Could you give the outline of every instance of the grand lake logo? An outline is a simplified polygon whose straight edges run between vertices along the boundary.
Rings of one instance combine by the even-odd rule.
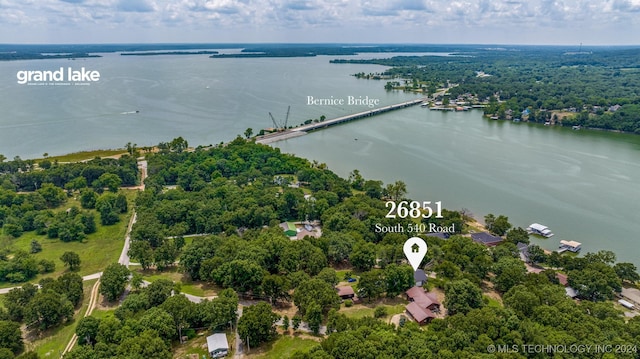
[[[16,73],[17,83],[21,85],[39,85],[43,86],[70,85],[89,85],[100,80],[100,72],[95,70],[87,70],[84,66],[79,70],[74,69],[71,67],[61,67],[57,70],[37,70],[33,71],[21,70]]]

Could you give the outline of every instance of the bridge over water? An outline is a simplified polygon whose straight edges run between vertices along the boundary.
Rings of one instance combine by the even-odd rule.
[[[382,107],[340,117],[297,127],[278,132],[256,137],[256,142],[258,143],[267,144],[279,141],[304,135],[311,131],[320,129],[363,118],[377,115],[383,113],[423,103],[424,99],[422,98],[412,100],[392,105]]]

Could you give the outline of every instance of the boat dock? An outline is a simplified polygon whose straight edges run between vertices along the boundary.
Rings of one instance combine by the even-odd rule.
[[[332,126],[351,121],[380,114],[391,111],[417,105],[423,103],[424,99],[422,98],[412,100],[392,105],[382,107],[336,118],[327,120],[321,122],[313,123],[282,131],[268,134],[256,137],[256,143],[267,144],[307,134],[308,132]]]

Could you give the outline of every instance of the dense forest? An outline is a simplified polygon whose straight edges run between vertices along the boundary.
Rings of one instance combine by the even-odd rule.
[[[392,67],[378,76],[380,78],[407,78],[405,85],[397,81],[389,81],[387,87],[418,91],[431,95],[441,88],[448,88],[447,100],[454,101],[458,99],[487,104],[486,114],[495,115],[502,119],[521,118],[535,122],[553,122],[568,126],[580,126],[640,133],[640,49],[634,48],[597,47],[573,52],[561,47],[528,47],[522,46],[505,48],[477,48],[472,50],[454,52],[447,56],[402,56],[385,59],[363,60],[332,60],[333,63],[379,64]],[[373,78],[362,73],[358,77]],[[555,114],[562,111],[562,116]]]
[[[640,318],[627,318],[613,300],[625,285],[632,285],[640,279],[633,263],[616,263],[615,254],[607,250],[578,257],[547,253],[535,245],[528,246],[529,264],[540,268],[539,273],[529,273],[516,244],[528,243],[528,233],[521,228],[512,228],[506,215],[486,215],[486,230],[504,239],[497,247],[487,247],[472,240],[467,234],[475,229],[466,210],[443,210],[441,219],[423,218],[422,222],[458,228],[445,238],[420,234],[430,247],[421,267],[433,274],[425,288],[444,295],[442,316],[421,327],[405,316],[397,325],[388,324],[386,300],[406,303],[403,293],[414,285],[413,270],[405,261],[402,246],[410,234],[376,232],[375,224],[408,226],[418,224],[410,219],[388,219],[385,201],[406,199],[406,186],[400,181],[388,184],[363,178],[356,169],[344,180],[319,163],[311,162],[239,137],[228,144],[190,150],[184,140],[181,146],[162,144],[157,153],[148,153],[146,188],[134,199],[138,220],[132,229],[129,256],[142,267],[134,271],[115,263],[103,269],[100,292],[107,302],[119,303],[111,316],[79,318],[75,329],[80,343],[64,358],[172,358],[172,351],[197,337],[197,333],[235,330],[255,348],[288,335],[290,322],[295,331],[303,326],[323,340],[309,349],[292,354],[294,358],[539,358],[547,355],[526,352],[492,353],[491,346],[554,345],[626,345],[630,352],[600,353],[588,352],[555,354],[560,358],[636,358],[640,337]],[[0,180],[2,189],[3,231],[11,224],[28,225],[26,212],[35,211],[33,220],[50,210],[53,219],[60,215],[55,210],[72,194],[83,207],[66,212],[62,222],[83,223],[83,215],[99,212],[101,225],[125,211],[118,189],[136,162],[126,155],[119,160],[97,160],[76,164],[53,163],[47,168],[14,161],[5,162]],[[9,358],[24,351],[17,325],[28,324],[35,330],[44,330],[73,320],[73,309],[82,299],[77,274],[70,272],[55,279],[40,279],[41,289],[27,284],[6,294],[0,321],[0,345]],[[172,280],[157,279],[145,284],[140,275],[151,269],[159,273],[178,270],[195,283],[205,283],[219,289],[215,299],[193,303]],[[296,240],[281,225],[291,222],[322,228]],[[360,304],[339,298],[335,285],[351,282]],[[375,315],[360,318],[350,317],[348,309],[353,306],[375,306]],[[567,296],[560,278],[564,275],[571,287],[578,289],[578,301]],[[28,185],[27,178],[41,181],[19,194],[15,191]],[[291,318],[276,313],[283,308],[295,309]],[[3,269],[19,255],[4,256]],[[237,318],[236,307],[243,300],[243,316]],[[43,202],[36,210],[33,202]]]

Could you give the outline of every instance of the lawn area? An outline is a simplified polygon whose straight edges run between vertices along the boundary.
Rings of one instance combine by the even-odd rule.
[[[42,339],[37,339],[30,343],[26,343],[25,348],[35,350],[41,358],[50,357],[59,357],[62,352],[72,337],[75,332],[76,327],[80,318],[82,318],[87,309],[90,299],[91,290],[96,281],[97,280],[92,280],[83,282],[83,290],[84,296],[82,305],[78,311],[77,309],[73,321],[64,325],[46,331],[41,334]]]
[[[203,331],[198,333],[196,337],[187,341],[184,344],[174,343],[172,350],[173,354],[173,358],[186,359],[190,359],[192,354],[197,354],[199,359],[204,357],[209,358],[207,349],[206,338],[207,336],[213,333],[209,331]],[[234,339],[235,335],[229,331],[226,332],[228,342],[230,347],[229,355],[227,357],[233,357]]]
[[[500,308],[502,305],[500,301],[488,295],[483,295],[483,299],[487,301],[487,306],[492,307]]]
[[[386,307],[387,311],[387,317],[388,317],[405,312],[405,304],[401,303],[395,304],[356,304],[351,307],[346,308],[343,303],[339,312],[344,314],[348,317],[357,319],[365,317],[373,317],[376,306],[381,306]]]
[[[60,162],[77,162],[94,159],[96,157],[105,157],[123,154],[128,152],[124,149],[111,149],[107,150],[99,150],[79,152],[58,156],[47,157],[48,160],[52,162],[56,160]],[[37,159],[38,162],[44,159]]]
[[[217,295],[218,291],[222,289],[214,285],[202,282],[194,282],[185,274],[179,271],[180,270],[176,267],[169,268],[163,271],[151,270],[153,269],[143,270],[139,267],[135,270],[142,275],[144,280],[151,282],[161,279],[167,279],[180,284],[181,292],[197,296],[204,297]]]
[[[317,341],[309,339],[303,339],[298,337],[284,336],[280,336],[278,339],[271,343],[266,344],[259,348],[260,352],[255,355],[250,354],[249,357],[253,358],[268,359],[274,359],[287,358],[297,351],[308,351],[315,346],[320,345]]]
[[[29,252],[32,240],[36,240],[42,245],[42,251],[32,255],[37,260],[46,259],[55,262],[55,272],[49,273],[37,276],[28,282],[36,283],[41,279],[47,277],[57,278],[68,270],[60,259],[64,252],[70,251],[75,252],[80,256],[81,262],[80,267],[77,273],[82,276],[102,271],[106,266],[117,261],[121,252],[126,231],[132,211],[132,204],[136,194],[136,191],[123,191],[130,204],[128,213],[120,215],[120,221],[114,225],[108,226],[101,225],[99,214],[92,210],[95,216],[97,231],[89,235],[81,242],[64,242],[57,238],[50,239],[45,235],[37,235],[34,231],[26,232],[21,236],[15,239],[2,238],[0,242],[12,250],[21,250]],[[69,198],[67,202],[55,210],[62,211],[73,206],[81,207],[79,203],[73,198]],[[15,283],[1,282],[0,288],[19,286],[24,283]]]

